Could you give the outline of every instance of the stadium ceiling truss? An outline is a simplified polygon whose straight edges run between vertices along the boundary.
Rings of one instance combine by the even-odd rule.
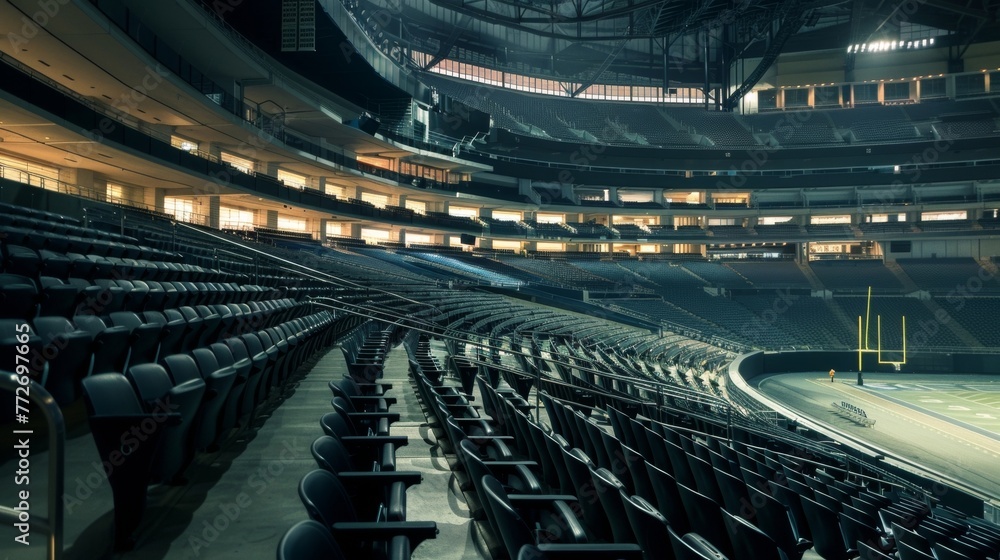
[[[447,58],[496,69],[551,78],[575,84],[568,93],[575,96],[594,83],[695,87],[732,92],[718,103],[728,106],[750,89],[782,52],[829,49],[844,52],[845,46],[881,40],[898,40],[902,29],[916,26],[938,30],[957,66],[970,43],[1000,38],[1000,0],[464,0],[342,0],[347,3],[383,17],[380,28],[402,47],[431,54],[426,71]],[[857,54],[845,53],[845,80],[849,80]],[[741,83],[730,83],[734,63],[747,62],[739,74]]]

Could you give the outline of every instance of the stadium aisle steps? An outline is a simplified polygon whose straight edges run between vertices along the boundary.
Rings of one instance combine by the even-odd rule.
[[[430,559],[437,560],[480,560],[484,558],[477,549],[473,535],[474,527],[463,495],[454,482],[450,464],[436,441],[433,431],[428,428],[427,419],[414,382],[408,371],[407,353],[401,345],[390,350],[385,362],[383,381],[394,384],[392,393],[398,400],[391,410],[401,412],[400,420],[392,424],[392,435],[409,436],[409,445],[397,449],[397,470],[422,472],[423,479],[420,484],[410,488],[407,494],[408,517],[436,521],[440,535],[435,539],[425,541],[413,551],[412,560]]]

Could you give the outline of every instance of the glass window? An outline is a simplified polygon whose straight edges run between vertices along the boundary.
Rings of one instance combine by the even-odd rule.
[[[478,209],[470,207],[450,206],[448,210],[448,214],[452,216],[466,218],[478,217]]]
[[[307,223],[306,219],[292,218],[279,216],[277,225],[279,230],[296,231],[306,231]]]
[[[252,229],[254,226],[254,212],[250,210],[220,206],[220,229]]]
[[[246,174],[252,174],[254,170],[254,163],[252,160],[240,157],[230,153],[225,152],[221,152],[221,158],[222,162],[228,164]]]
[[[375,193],[363,192],[361,196],[361,200],[370,204],[378,208],[385,208],[390,198],[386,195]]]
[[[955,78],[956,96],[977,95],[985,92],[985,73],[957,75]]]
[[[326,235],[330,237],[341,236],[346,235],[350,233],[350,225],[340,222],[326,222]]]
[[[164,213],[173,216],[176,220],[184,222],[192,222],[194,209],[192,200],[173,197],[164,197]]]
[[[431,235],[426,234],[422,234],[412,233],[406,232],[405,238],[407,245],[428,245],[432,244],[432,239]]]
[[[963,210],[958,211],[925,212],[921,213],[921,221],[961,220],[966,220],[968,215],[967,211]]]
[[[422,215],[426,213],[426,203],[421,201],[409,200],[405,200],[405,208],[410,210],[417,214],[421,214]]]
[[[199,148],[199,144],[192,140],[175,135],[171,135],[171,146],[189,152],[197,152]]]
[[[105,200],[110,203],[117,204],[125,204],[125,197],[124,188],[122,185],[107,183],[106,190]]]
[[[884,101],[900,101],[909,99],[910,95],[910,82],[886,82],[884,89]]]
[[[512,211],[500,211],[494,210],[492,214],[492,218],[497,221],[511,221],[516,222],[522,220],[522,215],[520,212]]]
[[[307,178],[305,176],[279,169],[277,173],[277,179],[285,184],[285,186],[303,189],[306,187]]]
[[[384,230],[371,228],[361,228],[361,237],[367,241],[379,242],[388,241],[390,238],[390,233],[388,230]]]

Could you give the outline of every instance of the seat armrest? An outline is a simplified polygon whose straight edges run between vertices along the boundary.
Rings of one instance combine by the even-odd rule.
[[[363,471],[339,472],[337,473],[338,478],[349,488],[352,484],[385,485],[397,482],[402,482],[408,487],[420,483],[422,479],[421,473],[414,471],[382,471],[376,472]]]
[[[394,422],[400,420],[400,414],[392,412],[348,412],[348,417],[353,420],[376,420],[385,418],[390,422]]]
[[[539,494],[535,495],[523,494],[509,494],[508,498],[512,506],[516,508],[530,508],[534,509],[543,508],[551,508],[553,503],[558,502],[577,502],[578,498],[573,495],[551,494]]]
[[[434,521],[407,521],[405,522],[383,522],[379,523],[361,522],[338,522],[333,524],[331,530],[338,541],[342,539],[355,542],[360,541],[388,541],[398,536],[404,536],[408,538],[412,547],[416,547],[423,540],[437,538],[437,527]]]
[[[544,556],[544,560],[578,560],[583,557],[592,560],[643,560],[643,552],[639,544],[619,544],[541,544],[536,547]]]
[[[388,397],[380,395],[355,395],[349,397],[352,402],[375,402],[384,401],[388,405],[396,404],[397,400],[395,397]]]
[[[344,445],[349,447],[353,445],[378,445],[391,444],[396,448],[408,445],[408,436],[386,436],[374,435],[372,436],[342,436],[338,438]]]

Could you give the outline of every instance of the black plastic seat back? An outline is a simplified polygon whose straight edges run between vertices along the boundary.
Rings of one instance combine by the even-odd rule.
[[[155,429],[148,433],[143,432],[142,426],[151,422],[153,426],[158,426],[158,416],[145,411],[131,384],[123,374],[110,373],[86,377],[81,383],[89,416],[90,428],[100,457],[113,458],[125,453],[129,459],[108,473],[108,481],[113,493],[115,534],[115,549],[124,549],[130,546],[133,533],[141,522],[146,502],[146,489],[151,481],[151,466],[160,447],[163,430]],[[121,434],[134,433],[133,429],[145,435],[146,439],[130,438],[126,442]]]
[[[347,560],[331,533],[330,529],[313,520],[306,520],[296,524],[285,533],[279,542],[277,553],[277,560]]]
[[[299,496],[310,518],[328,527],[338,522],[353,522],[358,521],[350,496],[343,484],[333,472],[318,469],[309,472],[301,480],[298,487]]]
[[[71,403],[80,395],[81,380],[89,374],[91,344],[93,340],[92,335],[75,329],[65,317],[37,317],[34,322],[35,331],[41,340],[42,348],[40,356],[47,359],[49,368],[45,386],[58,404],[63,405]]]
[[[722,509],[722,514],[724,518],[733,550],[733,558],[752,558],[756,560],[784,560],[782,554],[772,538],[741,516],[732,514]]]
[[[650,503],[640,496],[623,497],[623,503],[628,520],[636,537],[636,541],[643,549],[645,556],[648,560],[674,560],[673,548],[669,540],[663,538],[669,524],[666,518]]]
[[[622,500],[622,495],[629,492],[622,482],[610,471],[604,468],[591,470],[591,478],[600,503],[604,509],[610,525],[613,537],[612,542],[623,543],[636,542],[636,537],[628,520]]]
[[[848,550],[841,530],[837,513],[811,499],[800,495],[801,504],[810,529],[815,551],[826,560],[849,560],[851,554]]]

